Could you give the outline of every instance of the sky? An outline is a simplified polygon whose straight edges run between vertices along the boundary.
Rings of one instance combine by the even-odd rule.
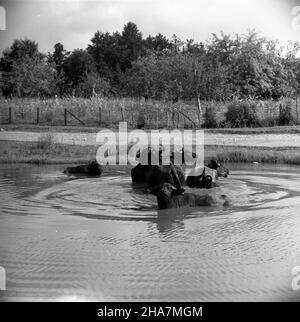
[[[96,31],[109,32],[121,31],[126,23],[130,21],[136,23],[143,36],[154,35],[160,32],[170,38],[175,34],[183,40],[192,38],[196,41],[206,41],[212,33],[220,34],[221,31],[232,34],[244,34],[250,29],[255,29],[268,38],[278,40],[283,45],[289,40],[300,40],[300,0],[60,0],[0,0],[0,53],[12,44],[14,39],[27,38],[38,41],[41,52],[52,52],[54,44],[58,42],[62,42],[67,50],[72,50],[78,48],[86,48],[91,39]],[[2,30],[5,23],[6,30]]]

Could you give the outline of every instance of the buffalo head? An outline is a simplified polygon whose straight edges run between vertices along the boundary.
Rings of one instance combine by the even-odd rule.
[[[213,169],[217,171],[218,176],[223,177],[227,177],[229,174],[229,170],[216,160],[212,159],[208,164],[207,167],[211,169]]]

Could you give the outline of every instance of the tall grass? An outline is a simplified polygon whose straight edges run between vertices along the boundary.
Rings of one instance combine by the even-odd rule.
[[[136,128],[139,117],[142,114],[145,121],[146,128],[191,128],[198,125],[198,113],[196,102],[179,102],[175,103],[151,100],[124,98],[113,98],[93,97],[89,99],[73,97],[43,99],[31,98],[17,99],[19,98],[8,99],[0,98],[0,120],[1,124],[8,124],[8,111],[11,106],[13,113],[13,124],[36,124],[37,118],[37,107],[40,111],[39,122],[40,125],[57,126],[64,126],[64,109],[68,110],[81,120],[87,126],[117,128],[120,121],[126,121],[130,128]],[[251,106],[254,106],[258,125],[263,126],[273,126],[278,124],[280,105],[285,106],[290,103],[291,114],[296,123],[300,121],[296,107],[296,101],[286,98],[284,98],[279,101],[251,101]],[[226,114],[229,106],[233,102],[202,102],[202,111],[201,126],[223,128],[233,127],[226,119]],[[82,125],[74,118],[68,114],[68,125]]]

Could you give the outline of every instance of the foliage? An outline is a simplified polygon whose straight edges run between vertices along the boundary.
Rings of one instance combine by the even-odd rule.
[[[63,66],[63,70],[65,75],[66,83],[72,87],[76,87],[81,83],[86,80],[88,74],[95,71],[95,67],[93,59],[87,51],[80,49],[78,49],[73,51],[71,55],[65,59]]]
[[[204,125],[205,128],[214,128],[218,127],[218,123],[216,119],[216,112],[214,108],[212,107],[207,107],[205,111],[204,116],[205,120]]]
[[[292,112],[291,101],[287,101],[286,104],[280,104],[280,112],[278,120],[278,124],[281,125],[289,125],[294,124],[294,118],[292,114]]]
[[[1,85],[2,91],[5,96],[8,96],[13,94],[17,95],[21,94],[17,90],[20,75],[23,69],[23,74],[30,72],[30,68],[34,66],[33,62],[40,63],[44,57],[38,50],[38,44],[34,41],[25,38],[20,40],[14,40],[14,41],[10,48],[5,50],[0,60],[0,71],[2,74],[1,81]],[[38,69],[40,69],[42,65],[38,65]],[[26,70],[25,72],[24,67]]]
[[[300,61],[299,56],[300,42],[290,42],[286,48],[280,48],[277,42],[262,37],[254,31],[250,31],[245,35],[230,36],[222,33],[219,35],[213,34],[206,43],[198,43],[190,39],[183,41],[174,34],[170,40],[161,34],[144,38],[136,24],[128,21],[121,32],[107,33],[96,31],[86,49],[75,49],[70,53],[66,51],[62,43],[55,44],[53,52],[47,56],[39,52],[37,42],[27,39],[15,40],[10,47],[4,51],[0,60],[1,88],[4,96],[35,96],[72,95],[88,97],[97,94],[112,96],[126,96],[175,102],[181,100],[190,101],[203,100],[226,101],[234,99],[245,100],[265,100],[269,99],[278,100],[286,95],[294,98],[300,95]],[[244,120],[234,126],[243,126]],[[233,112],[239,116],[240,111]]]
[[[54,142],[54,138],[52,133],[42,133],[37,142],[37,148],[46,151],[50,151],[54,147],[56,143]]]
[[[76,88],[76,96],[81,96],[87,98],[89,98],[95,95],[106,96],[108,95],[110,90],[110,86],[108,82],[101,78],[95,73],[88,73],[85,78],[81,83],[80,82]]]
[[[230,125],[230,127],[251,127],[256,126],[260,123],[259,122],[256,111],[256,106],[254,102],[241,101],[241,102],[238,101],[231,103],[228,105],[228,109],[225,115],[226,116],[226,120]]]
[[[16,94],[19,97],[23,97],[27,96],[34,97],[46,97],[51,96],[56,93],[56,72],[54,68],[50,66],[45,62],[37,58],[32,58],[25,56],[22,61],[18,62],[19,63],[14,62],[12,66],[12,71],[6,76],[4,88],[9,88],[9,91]]]

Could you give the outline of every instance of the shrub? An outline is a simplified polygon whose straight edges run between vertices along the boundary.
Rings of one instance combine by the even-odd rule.
[[[94,74],[91,73],[86,76],[86,79],[79,84],[78,85],[75,91],[75,92],[77,96],[81,96],[85,98],[90,98],[94,96],[94,94],[103,95],[108,95],[110,90],[110,86],[109,82],[105,80]]]
[[[206,128],[214,128],[218,127],[218,124],[216,118],[216,112],[214,107],[209,107],[211,108],[206,108],[204,115],[205,119],[203,127],[204,126]]]
[[[278,125],[278,119],[272,117],[269,117],[265,118],[259,122],[261,127],[273,127]]]
[[[281,125],[291,125],[295,123],[294,116],[293,118],[292,111],[292,105],[291,101],[289,101],[284,105],[280,104],[280,112],[278,120],[278,124]]]
[[[226,121],[227,122],[229,123],[231,127],[251,127],[259,125],[259,122],[258,117],[256,111],[256,105],[252,102],[247,102],[245,101],[241,102],[237,101],[230,104],[229,104],[227,112],[225,113]]]
[[[55,146],[55,143],[53,138],[53,134],[49,133],[45,133],[40,136],[37,143],[37,148],[42,149],[40,150],[48,151],[52,150]]]

